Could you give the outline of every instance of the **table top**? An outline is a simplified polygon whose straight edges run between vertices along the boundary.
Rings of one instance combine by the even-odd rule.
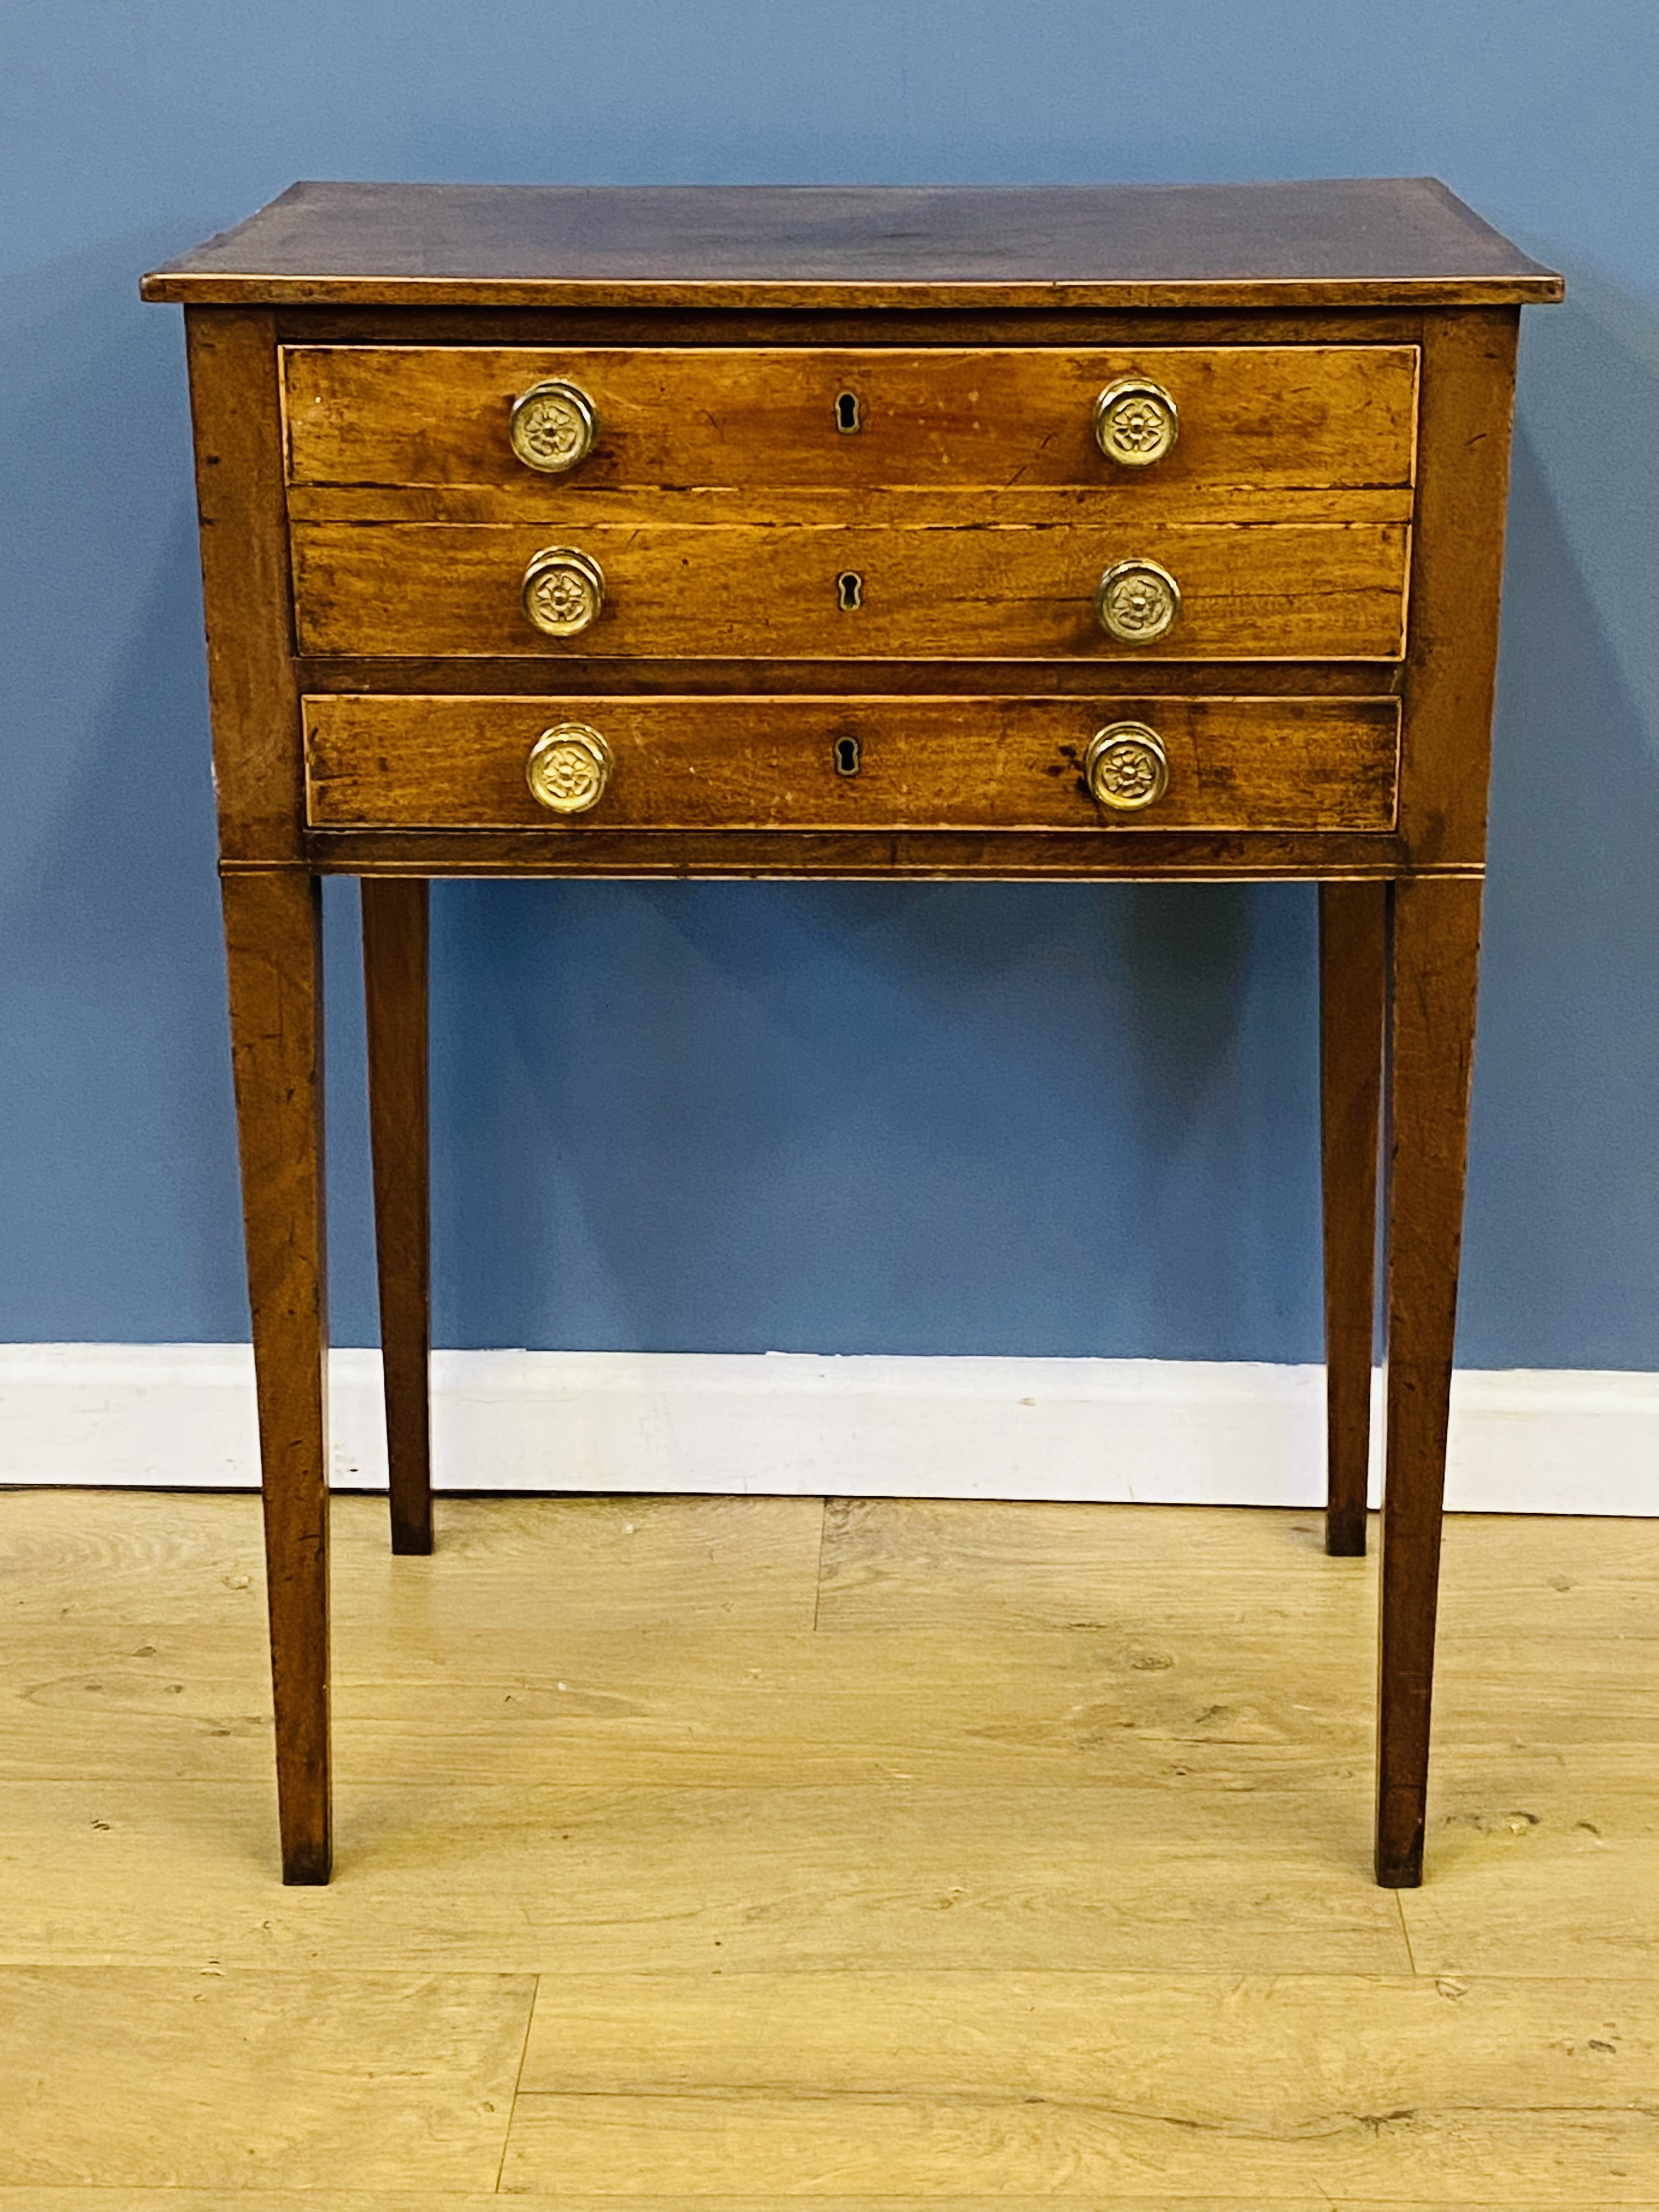
[[[1452,307],[1559,299],[1563,281],[1502,237],[1436,179],[1413,178],[1176,186],[861,188],[500,186],[298,182],[259,213],[143,279],[144,298],[191,303],[789,307]]]

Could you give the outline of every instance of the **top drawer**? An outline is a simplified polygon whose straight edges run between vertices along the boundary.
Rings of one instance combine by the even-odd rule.
[[[827,492],[911,487],[1120,488],[1157,500],[1158,490],[1406,488],[1413,477],[1418,349],[1409,345],[1054,349],[550,349],[300,347],[283,350],[289,478],[296,486],[488,487],[528,515],[578,512],[590,494],[620,489],[787,489]],[[568,469],[531,465],[514,450],[510,425],[514,403],[540,383],[574,387],[592,418],[584,429],[580,406],[556,395],[544,422],[590,449]],[[1097,404],[1113,386],[1126,386],[1097,431]],[[540,446],[543,462],[560,460],[557,435]]]

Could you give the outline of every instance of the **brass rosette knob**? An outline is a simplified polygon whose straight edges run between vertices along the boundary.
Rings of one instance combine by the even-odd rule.
[[[1155,804],[1169,787],[1169,758],[1161,740],[1150,726],[1136,721],[1121,721],[1100,730],[1091,741],[1085,756],[1085,776],[1091,794],[1102,806],[1121,812],[1138,811]]]
[[[1131,468],[1148,467],[1165,457],[1176,445],[1179,434],[1179,410],[1172,394],[1157,383],[1140,378],[1121,378],[1102,391],[1094,405],[1093,432],[1104,456],[1116,464]]]
[[[585,812],[598,804],[608,786],[614,759],[605,737],[586,725],[566,722],[544,731],[532,746],[526,764],[526,780],[533,798],[548,811],[567,816]]]
[[[542,549],[532,556],[524,576],[520,596],[526,617],[535,628],[553,637],[568,637],[586,629],[599,617],[604,600],[604,577],[598,562],[576,548],[556,546]]]
[[[509,418],[509,439],[515,455],[525,465],[544,473],[563,473],[579,465],[592,450],[598,434],[598,416],[591,398],[579,386],[564,380],[546,380],[532,386],[514,402]]]
[[[1102,627],[1112,638],[1130,645],[1151,644],[1171,630],[1182,611],[1182,593],[1174,576],[1155,562],[1138,558],[1119,562],[1103,574],[1094,598],[1097,615]]]

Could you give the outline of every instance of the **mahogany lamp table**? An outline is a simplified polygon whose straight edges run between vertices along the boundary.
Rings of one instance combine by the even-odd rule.
[[[1440,1531],[1463,1188],[1508,453],[1519,307],[1564,289],[1431,179],[1141,189],[568,189],[306,184],[143,282],[143,295],[186,308],[231,1014],[260,1427],[283,1875],[325,1882],[331,1866],[319,878],[362,878],[373,1147],[394,1550],[429,1551],[427,881],[439,876],[1310,879],[1319,884],[1329,1550],[1364,1551],[1379,1128],[1384,1091],[1387,1376],[1376,1872],[1386,1886],[1420,1881]]]

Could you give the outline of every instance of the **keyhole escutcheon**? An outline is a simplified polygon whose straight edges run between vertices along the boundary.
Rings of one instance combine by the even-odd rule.
[[[841,611],[857,611],[861,606],[863,580],[858,572],[844,572],[836,578],[838,607]]]
[[[860,764],[860,742],[856,737],[844,736],[836,740],[834,749],[835,769],[837,776],[850,777],[859,775]]]
[[[842,392],[836,400],[836,421],[837,430],[843,434],[856,434],[860,428],[860,404],[857,395],[850,392]]]

